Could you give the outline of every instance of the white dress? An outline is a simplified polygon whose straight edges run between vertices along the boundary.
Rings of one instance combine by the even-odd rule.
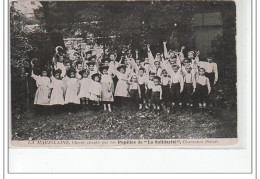
[[[62,80],[58,80],[54,78],[50,79],[52,80],[50,87],[51,89],[52,87],[52,91],[50,101],[50,105],[64,105],[64,95],[63,97],[64,91],[64,84]]]
[[[38,76],[32,73],[32,77],[36,80],[36,84],[38,88],[35,94],[34,103],[34,104],[41,105],[49,105],[49,99],[48,97],[49,93],[50,79],[51,78],[47,77]]]
[[[90,91],[92,80],[88,78],[84,78],[80,80],[80,91],[78,96],[80,97],[78,98],[90,98]]]
[[[117,72],[116,73],[118,80],[115,91],[115,96],[124,97],[130,97],[128,90],[129,85],[127,84],[128,74],[126,73],[122,74],[124,73]]]
[[[101,78],[101,82],[100,82],[102,87],[102,91],[101,98],[102,101],[106,101],[110,102],[114,101],[113,95],[114,87],[113,81],[111,75],[102,75]]]
[[[72,103],[76,104],[80,104],[80,100],[77,94],[79,85],[78,80],[79,79],[73,78],[69,78],[67,81],[67,86],[66,84],[67,88],[65,98],[65,104]]]
[[[89,99],[93,101],[100,101],[101,99],[102,87],[100,83],[92,80],[91,84],[90,93],[90,97]]]

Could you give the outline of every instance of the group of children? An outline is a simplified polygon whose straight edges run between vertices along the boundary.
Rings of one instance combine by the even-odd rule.
[[[94,55],[89,51],[84,54],[83,60],[72,61],[70,60],[64,60],[65,55],[62,47],[57,47],[55,55],[53,59],[51,74],[49,79],[47,70],[43,69],[41,75],[37,76],[32,71],[32,76],[35,80],[38,88],[35,95],[34,105],[49,105],[61,108],[65,105],[74,107],[81,104],[85,110],[85,107],[94,107],[103,104],[104,110],[112,111],[111,104],[127,106],[134,108],[151,110],[159,115],[162,107],[168,112],[177,107],[193,107],[206,108],[211,89],[216,83],[218,79],[218,75],[217,64],[213,62],[212,58],[208,56],[207,61],[199,61],[199,52],[189,51],[186,58],[183,53],[184,45],[179,52],[171,50],[167,51],[166,42],[163,42],[164,54],[158,53],[154,56],[151,51],[150,45],[147,45],[147,58],[141,60],[138,56],[138,50],[136,50],[135,59],[130,53],[123,56],[117,61],[117,53],[110,53],[107,57]]]

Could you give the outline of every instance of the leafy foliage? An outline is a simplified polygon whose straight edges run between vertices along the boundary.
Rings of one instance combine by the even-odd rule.
[[[21,67],[23,66],[23,62],[28,58],[27,55],[27,54],[32,48],[31,44],[29,42],[28,35],[26,31],[25,30],[25,26],[26,18],[21,12],[14,8],[14,3],[17,3],[15,2],[11,2],[10,5],[10,32],[11,52],[11,65],[17,67]]]

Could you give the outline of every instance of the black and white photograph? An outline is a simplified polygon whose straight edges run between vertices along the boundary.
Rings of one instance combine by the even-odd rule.
[[[169,140],[177,140],[234,139],[238,139],[237,124],[237,90],[236,5],[234,1],[27,1],[9,1],[9,3],[10,73],[10,137],[14,146],[15,142],[26,141],[32,144],[36,141],[60,141],[48,144],[62,144],[62,141],[93,141],[121,141],[114,145],[137,145],[134,140],[142,140],[142,146],[147,146],[151,140],[159,140],[152,145],[176,145]],[[204,145],[199,142],[190,143],[194,145]],[[191,145],[183,142],[179,145]],[[232,145],[226,140],[225,145]]]

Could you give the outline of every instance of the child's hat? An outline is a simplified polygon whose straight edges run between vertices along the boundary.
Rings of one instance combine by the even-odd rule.
[[[145,71],[145,68],[141,67],[141,68],[138,69],[144,71]]]
[[[90,61],[93,59],[91,58],[96,58],[96,55],[94,55],[90,57],[86,60]]]
[[[159,60],[155,60],[154,63],[155,64],[157,62],[161,63],[160,62]]]
[[[179,65],[175,64],[174,63],[173,68],[178,68],[179,70]]]
[[[186,59],[185,57],[184,62],[186,62],[190,63],[191,61],[191,59],[187,58]]]
[[[119,72],[121,68],[126,69],[126,65],[119,65],[121,66],[117,67],[117,69]]]
[[[71,67],[67,70],[67,74],[70,74],[72,72],[76,73],[76,72],[75,68]]]
[[[48,72],[48,68],[46,67],[42,67],[41,70],[41,72],[45,71]]]
[[[36,58],[34,58],[31,60],[31,64],[34,65],[38,63],[40,61]]]
[[[103,74],[103,70],[105,69],[108,70],[109,68],[109,66],[105,65],[99,67],[99,71]]]
[[[196,52],[192,51],[188,51],[188,53],[190,53],[194,54]]]
[[[188,69],[192,69],[191,65],[189,64],[190,65],[186,65],[185,68]]]
[[[154,76],[154,79],[158,79],[160,82],[161,78],[158,76]]]
[[[79,71],[79,73],[81,76],[85,73],[89,74],[89,71],[86,69],[82,69],[84,70]]]
[[[101,60],[101,64],[102,62],[104,65],[105,61],[111,62],[109,61],[112,61],[108,58],[104,58]]]
[[[93,81],[97,75],[100,79],[100,74],[98,73],[93,74],[91,77]]]
[[[57,46],[55,49],[56,53],[60,53],[63,52],[63,47],[61,46]]]
[[[155,75],[155,73],[154,72],[150,72],[149,75]]]
[[[90,50],[86,52],[85,51],[85,56],[89,55],[87,54],[92,54],[92,51]]]
[[[54,72],[54,76],[56,74],[61,74],[62,72],[62,70],[60,69],[56,69],[58,70],[54,70],[53,74]]]
[[[88,66],[93,65],[94,67],[95,63],[96,62],[88,62],[87,64]]]

